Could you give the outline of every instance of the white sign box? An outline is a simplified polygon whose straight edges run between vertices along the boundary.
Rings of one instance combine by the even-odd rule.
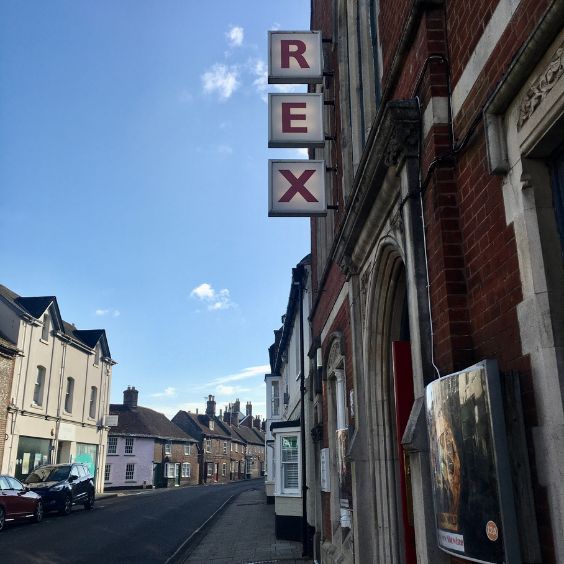
[[[325,142],[323,119],[323,94],[270,94],[269,95],[269,135],[268,148],[306,148],[323,147]]]
[[[268,67],[268,83],[273,84],[310,84],[321,83],[323,79],[322,54],[322,41],[321,32],[317,31],[268,31],[269,54]]]
[[[283,216],[302,217],[327,215],[325,191],[325,160],[269,160],[269,217]]]

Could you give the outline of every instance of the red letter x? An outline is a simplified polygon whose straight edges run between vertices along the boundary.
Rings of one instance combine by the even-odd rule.
[[[279,202],[289,202],[298,191],[307,202],[318,202],[318,201],[305,186],[305,184],[315,172],[315,170],[306,170],[301,174],[299,178],[296,178],[290,170],[279,170],[280,174],[292,185],[290,187],[286,192],[279,200]]]
[[[293,57],[301,68],[310,68],[308,63],[303,55],[306,50],[306,45],[303,41],[297,40],[281,40],[281,68],[290,68],[290,57]],[[290,51],[290,47],[294,46],[296,50]]]

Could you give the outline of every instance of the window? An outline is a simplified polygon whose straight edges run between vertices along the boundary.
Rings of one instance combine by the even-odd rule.
[[[185,444],[184,447],[184,455],[191,455],[191,444]]]
[[[171,455],[172,451],[172,447],[171,443],[168,443],[168,442],[164,444],[164,449],[165,455]]]
[[[188,478],[191,477],[191,464],[189,463],[183,463],[182,466],[182,477]]]
[[[223,446],[223,453],[226,454],[227,452],[227,443],[228,442],[224,441]]]
[[[213,431],[214,429],[214,422],[215,421],[211,420],[209,422],[209,429]]]
[[[233,443],[230,443],[230,452],[234,451],[233,450]]]
[[[299,477],[298,454],[298,439],[297,435],[281,436],[281,464],[282,474],[281,472],[282,481],[281,485],[282,493],[297,493],[299,489]]]
[[[131,463],[126,464],[125,479],[127,481],[132,481],[134,480],[134,476],[135,464]]]
[[[74,378],[71,377],[67,378],[67,383],[64,408],[67,413],[71,413],[73,405],[74,385]]]
[[[279,381],[273,381],[271,390],[272,394],[272,399],[271,397],[272,405],[272,416],[279,416],[280,406],[279,383]]]
[[[93,419],[96,417],[96,413],[97,393],[97,387],[92,385],[91,390],[90,398],[89,413],[89,417]]]
[[[104,480],[105,482],[109,482],[111,478],[111,464],[106,464],[104,470]]]
[[[206,452],[211,452],[212,443],[211,439],[207,439],[205,440],[206,446]]]
[[[223,463],[222,466],[222,476],[226,476],[226,463]]]
[[[43,325],[41,339],[46,342],[48,342],[49,338],[50,330],[50,316],[47,314],[45,314],[43,320]]]
[[[207,463],[207,476],[209,477],[213,476],[213,472],[214,464],[212,463]]]
[[[33,402],[36,406],[42,406],[43,401],[45,378],[46,369],[42,366],[38,366],[37,369],[36,381],[34,389]]]
[[[173,463],[165,463],[164,470],[164,477],[167,478],[174,478],[175,476],[175,464]]]
[[[235,446],[235,451],[238,452],[238,443],[236,443]]]
[[[125,440],[125,447],[124,454],[129,455],[133,454],[134,438],[128,436]]]
[[[108,449],[107,453],[110,454],[116,454],[117,452],[117,444],[118,438],[114,436],[109,436],[108,439]]]

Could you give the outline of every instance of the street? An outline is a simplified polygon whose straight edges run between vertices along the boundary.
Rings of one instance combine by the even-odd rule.
[[[131,562],[146,564],[166,562],[190,535],[195,531],[230,497],[246,490],[264,486],[262,480],[252,480],[221,485],[152,490],[133,492],[129,495],[97,500],[94,511],[83,510],[82,506],[75,506],[68,517],[62,517],[55,513],[47,515],[41,524],[17,524],[6,527],[0,536],[0,563],[5,564],[90,564]]]

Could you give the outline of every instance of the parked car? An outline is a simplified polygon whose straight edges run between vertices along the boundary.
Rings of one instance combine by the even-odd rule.
[[[32,519],[37,522],[41,521],[43,517],[43,503],[41,497],[32,491],[18,480],[12,477],[4,475],[0,475],[0,532],[7,522],[20,519]]]
[[[83,504],[86,509],[92,509],[95,501],[95,488],[92,476],[86,464],[78,463],[47,465],[36,468],[25,480],[26,485],[41,496],[45,511],[57,510],[64,515],[70,514],[73,505]]]

